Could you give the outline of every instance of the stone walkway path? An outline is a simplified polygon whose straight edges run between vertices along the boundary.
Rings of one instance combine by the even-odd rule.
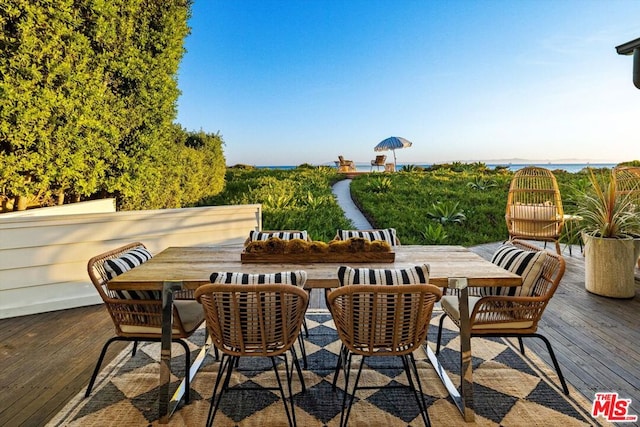
[[[350,189],[351,179],[345,179],[336,183],[332,188],[332,190],[336,197],[339,205],[345,213],[345,216],[354,223],[354,228],[360,230],[372,229],[373,228],[366,218],[357,207],[351,198]]]

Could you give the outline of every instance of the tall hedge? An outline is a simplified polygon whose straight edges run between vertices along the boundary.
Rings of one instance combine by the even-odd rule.
[[[218,193],[222,188],[225,170],[221,136],[189,132],[174,124],[178,95],[177,70],[184,51],[183,42],[189,31],[187,23],[192,2],[185,0],[5,0],[0,6],[0,197],[5,204],[15,200],[14,209],[24,209],[27,203],[43,205],[99,196],[116,196],[120,207],[130,209],[174,207],[192,203],[202,197]],[[204,142],[198,145],[187,144],[197,134]]]

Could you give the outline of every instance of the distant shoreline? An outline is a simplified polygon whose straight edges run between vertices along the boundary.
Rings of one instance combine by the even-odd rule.
[[[499,166],[505,167],[512,171],[516,171],[527,166],[534,166],[543,167],[552,170],[563,170],[567,172],[574,173],[579,172],[585,168],[589,167],[596,168],[614,168],[618,163],[486,163],[486,167],[493,169]],[[286,170],[295,169],[298,165],[282,165],[280,166],[254,166],[259,169],[271,169]],[[371,170],[371,166],[368,164],[356,162],[356,171],[361,172],[367,172]],[[397,168],[399,171],[403,166],[412,164],[413,163],[398,163]],[[413,165],[425,168],[432,166],[432,164],[414,164]],[[315,166],[326,166],[333,167],[333,165],[324,164]],[[373,167],[373,171],[377,171],[377,167]],[[380,167],[380,172],[384,169]]]

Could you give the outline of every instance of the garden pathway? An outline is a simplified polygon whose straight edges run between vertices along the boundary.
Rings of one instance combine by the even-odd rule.
[[[373,228],[366,218],[357,207],[351,198],[350,189],[351,179],[344,179],[333,185],[332,190],[337,199],[338,204],[343,210],[345,212],[345,216],[353,222],[355,229],[362,230],[371,229]]]

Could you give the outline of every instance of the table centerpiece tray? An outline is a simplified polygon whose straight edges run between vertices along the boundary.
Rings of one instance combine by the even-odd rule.
[[[362,238],[352,238],[345,240],[333,240],[329,243],[297,239],[283,240],[276,238],[270,238],[265,241],[254,241],[249,243],[241,253],[241,263],[343,263],[348,262],[352,263],[385,262],[392,263],[395,259],[395,254],[388,243],[381,241],[369,241]]]
[[[395,252],[391,251],[387,252],[351,252],[304,253],[275,254],[261,253],[250,253],[242,251],[241,256],[241,263],[298,263],[302,264],[311,263],[368,263],[372,262],[391,263],[395,262]]]

